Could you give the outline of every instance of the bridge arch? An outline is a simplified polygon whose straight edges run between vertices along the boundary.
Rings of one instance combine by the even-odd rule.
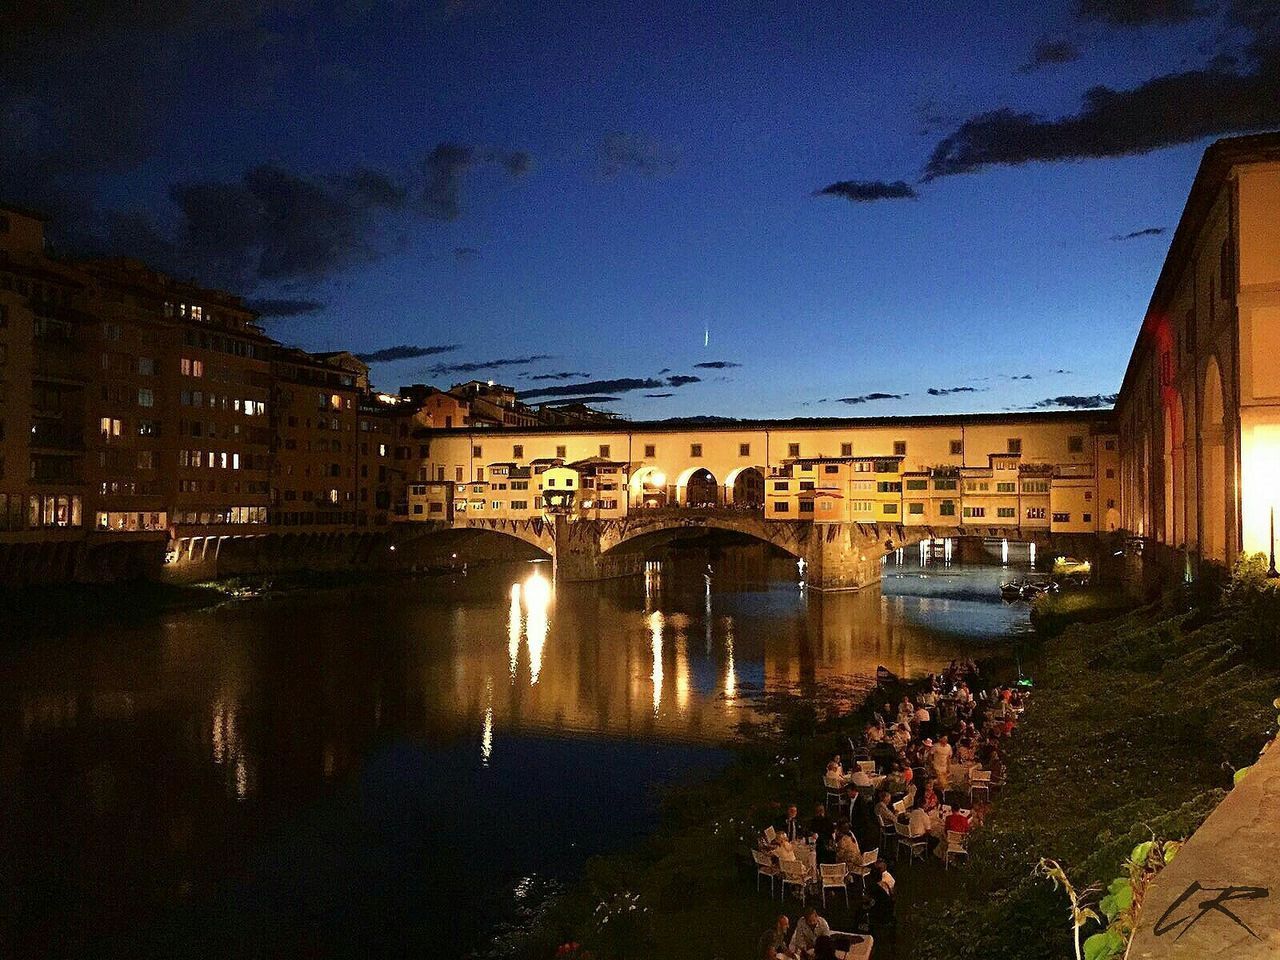
[[[685,469],[679,476],[676,485],[676,498],[679,505],[696,507],[709,506],[718,506],[720,501],[720,488],[715,476],[706,467],[696,466]]]
[[[733,469],[725,478],[725,503],[737,507],[754,507],[763,508],[765,501],[765,479],[763,470],[755,466],[746,466]]]
[[[641,467],[634,472],[630,480],[631,494],[631,502],[634,506],[652,509],[667,507],[669,498],[668,479],[660,468],[651,465]]]
[[[711,511],[693,513],[671,510],[667,511],[653,511],[648,514],[611,522],[601,531],[600,542],[601,553],[605,554],[631,546],[633,550],[642,541],[661,534],[720,531],[742,535],[761,541],[797,558],[804,556],[808,545],[810,532],[806,526],[783,521],[765,520],[761,514]]]

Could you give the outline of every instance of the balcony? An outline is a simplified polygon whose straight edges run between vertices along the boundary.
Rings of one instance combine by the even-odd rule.
[[[77,454],[83,452],[84,448],[83,432],[78,428],[55,420],[37,420],[31,428],[30,448],[35,451],[57,454]]]
[[[86,381],[82,367],[82,361],[72,341],[56,337],[35,337],[33,341],[32,379],[72,385],[84,385]]]

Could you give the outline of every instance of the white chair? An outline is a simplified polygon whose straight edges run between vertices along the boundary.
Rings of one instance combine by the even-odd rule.
[[[892,804],[891,808],[895,814],[901,815],[907,811],[907,802],[905,798]]]
[[[877,818],[881,828],[881,844],[887,848],[890,843],[895,839],[896,835],[895,820],[891,819],[886,819],[877,814]]]
[[[782,891],[784,899],[787,886],[798,887],[798,894],[802,902],[806,899],[808,887],[812,878],[806,866],[798,861],[792,860],[779,860],[782,880]]]
[[[846,897],[846,904],[848,908],[848,888],[847,884],[848,872],[848,867],[846,863],[841,862],[834,864],[823,864],[819,865],[822,903],[825,910],[825,891],[829,888],[837,888],[843,890]]]
[[[852,876],[858,876],[864,895],[866,891],[866,877],[869,875],[871,868],[879,857],[879,847],[861,854],[861,863],[849,866],[849,871]]]
[[[905,848],[909,854],[909,859],[919,859],[923,861],[927,850],[927,841],[925,837],[911,837],[909,830],[909,826],[900,822],[896,826],[897,859],[900,859],[901,854]]]
[[[844,802],[843,797],[843,784],[840,777],[832,774],[824,774],[823,778],[823,782],[826,792],[825,799],[825,803],[829,806],[833,805],[838,810],[842,808]]]
[[[768,877],[770,881],[772,898],[776,879],[780,876],[780,871],[772,856],[759,850],[752,850],[753,859],[757,867],[757,889],[759,893],[761,876]]]
[[[967,833],[947,830],[946,835],[945,846],[943,858],[944,869],[948,867],[951,860],[957,857],[962,857],[967,861],[968,857],[967,844]]]
[[[992,781],[992,771],[977,769],[970,772],[970,788],[969,793],[971,806],[975,801],[975,794],[980,793],[989,801]]]
[[[776,829],[772,826],[768,826],[763,833],[765,840],[770,844],[772,844],[776,838]]]

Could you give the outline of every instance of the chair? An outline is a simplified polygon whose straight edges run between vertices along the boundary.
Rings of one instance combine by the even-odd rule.
[[[967,844],[967,833],[947,830],[943,857],[944,869],[948,867],[952,857],[962,857],[967,861],[968,857]]]
[[[895,814],[902,814],[906,812],[908,807],[907,800],[904,798],[892,804],[892,809]]]
[[[905,847],[909,854],[909,859],[919,859],[923,861],[927,850],[927,841],[924,836],[912,837],[909,831],[909,826],[900,822],[895,824],[896,829],[897,859],[899,859]]]
[[[875,760],[858,760],[857,763],[858,768],[868,775],[874,775],[876,768]]]
[[[782,893],[784,899],[787,886],[798,887],[800,898],[803,904],[806,898],[808,887],[812,879],[806,866],[798,861],[790,860],[780,860],[779,864],[782,880]]]
[[[775,881],[780,876],[780,871],[773,858],[768,854],[758,850],[752,850],[753,859],[757,867],[757,892],[760,888],[760,876],[768,877],[770,881],[772,899]]]
[[[829,806],[833,805],[838,810],[843,807],[844,803],[843,792],[843,784],[838,776],[830,774],[824,774],[823,781],[826,792],[825,803]]]
[[[970,775],[970,787],[969,794],[971,806],[975,801],[975,794],[980,792],[986,800],[990,800],[992,777],[991,771],[978,769],[974,769]]]
[[[881,828],[881,844],[887,848],[890,843],[892,843],[896,836],[895,820],[891,819],[887,820],[877,814],[877,818]]]
[[[768,826],[763,833],[764,838],[768,843],[772,844],[776,838],[776,829],[772,826]]]
[[[821,864],[819,867],[822,903],[825,910],[825,891],[829,888],[838,888],[843,890],[846,897],[846,906],[849,906],[847,881],[848,875],[848,867],[846,863],[841,862],[834,864]]]
[[[879,847],[861,854],[861,863],[853,865],[848,868],[851,875],[858,877],[864,894],[866,892],[865,881],[870,872],[872,866],[879,857]]]

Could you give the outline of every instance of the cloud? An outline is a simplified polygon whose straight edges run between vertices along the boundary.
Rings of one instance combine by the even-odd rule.
[[[858,396],[839,398],[836,402],[854,405],[862,404],[873,401],[894,399],[892,400],[903,399],[910,394],[898,394],[877,392],[867,394]]]
[[[1121,241],[1153,236],[1160,236],[1167,232],[1165,227],[1149,227],[1124,234],[1115,235],[1110,238],[1114,241]]]
[[[1018,165],[1034,161],[1054,161],[1134,155],[1221,134],[1257,131],[1280,125],[1280,45],[1259,32],[1248,48],[1254,64],[1242,70],[1217,63],[1207,68],[1161,75],[1125,91],[1098,86],[1086,91],[1078,112],[1054,120],[1004,107],[969,118],[937,144],[923,171],[923,181],[977,171],[992,165]]]
[[[1078,12],[1081,19],[1101,22],[1112,26],[1137,27],[1152,25],[1174,25],[1188,22],[1211,13],[1212,7],[1197,0],[1080,0]]]
[[[430,218],[447,221],[457,220],[461,214],[461,191],[464,177],[478,167],[489,165],[501,166],[511,177],[520,178],[532,168],[532,158],[528,153],[521,151],[503,151],[457,143],[442,143],[437,145],[423,161],[422,168],[425,175],[425,183],[417,203],[418,210]]]
[[[680,159],[679,152],[651,137],[635,133],[613,132],[603,136],[598,148],[598,162],[601,175],[607,178],[613,178],[628,172],[649,176],[656,176],[668,173],[678,166]]]
[[[741,367],[740,363],[728,361],[710,361],[708,362],[696,363],[692,366],[696,369],[709,369],[720,370]]]
[[[1025,374],[1021,375],[1011,375],[1008,379],[1015,380],[1030,380],[1034,379],[1033,375],[1029,374]]]
[[[531,355],[521,357],[496,359],[492,360],[475,362],[464,362],[453,364],[437,364],[427,368],[427,374],[438,375],[450,373],[471,373],[491,369],[516,366],[524,366],[554,358],[550,355]]]
[[[356,354],[357,358],[364,362],[369,363],[391,362],[408,359],[413,359],[450,352],[459,349],[459,344],[446,345],[419,346],[405,345],[399,345],[380,349],[366,353]]]
[[[1036,409],[1064,408],[1069,409],[1096,409],[1113,407],[1118,397],[1117,394],[1104,395],[1100,394],[1093,395],[1065,395],[1042,400],[1032,405]]]
[[[647,393],[643,395],[646,398],[669,398],[675,396],[675,394],[670,392],[662,392],[658,393]]]
[[[589,377],[590,373],[582,372],[561,371],[534,375],[526,375],[526,378],[531,381],[560,380],[566,380],[578,377]]]
[[[623,378],[595,380],[560,386],[542,387],[519,392],[519,398],[526,399],[545,397],[572,397],[585,394],[608,393],[623,393],[641,390],[660,390],[665,387],[680,387],[690,383],[701,382],[699,377],[684,375],[677,375],[661,379],[651,377],[645,378]]]
[[[1068,63],[1079,59],[1081,54],[1079,49],[1073,42],[1063,39],[1053,39],[1045,38],[1038,41],[1031,54],[1029,61],[1020,68],[1020,72],[1029,73],[1048,66]]]
[[[263,298],[249,301],[248,306],[262,318],[274,318],[291,317],[313,313],[323,310],[326,305],[322,302],[305,299],[277,298]]]
[[[854,202],[871,202],[888,199],[916,199],[918,195],[915,189],[903,180],[888,182],[879,180],[871,181],[856,181],[848,180],[833,183],[816,191],[813,196],[829,196],[842,198]]]
[[[563,406],[574,404],[599,404],[617,402],[622,398],[615,396],[599,395],[577,396],[570,399],[551,400],[543,402],[539,402],[539,405],[552,407]]]
[[[927,391],[928,395],[937,397],[961,393],[970,393],[979,392],[979,388],[971,386],[958,386],[949,388],[929,388]]]

